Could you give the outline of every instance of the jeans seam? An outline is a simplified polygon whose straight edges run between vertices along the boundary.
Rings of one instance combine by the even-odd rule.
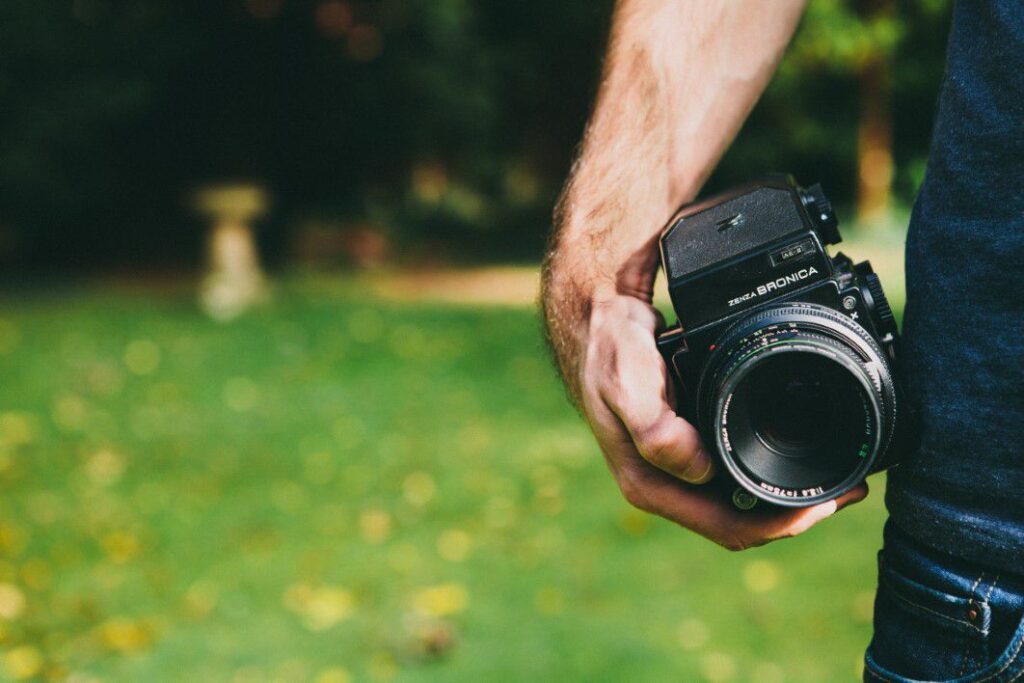
[[[1021,638],[1011,654],[1009,659],[999,670],[988,676],[977,681],[976,683],[983,683],[992,680],[1001,674],[1015,662],[1024,643],[1024,638]],[[1024,672],[1024,670],[1021,670],[1006,683],[1012,683],[1012,681],[1016,681]]]
[[[983,678],[973,680],[972,683],[984,683],[991,681],[999,676],[1017,661],[1021,648],[1024,644],[1024,637],[1022,637],[1017,644],[1010,656],[1009,660],[998,670]],[[877,672],[869,665],[866,657],[865,662],[865,672],[871,677],[884,683],[893,683],[893,681]],[[1006,683],[1013,683],[1019,679],[1024,673],[1024,668],[1006,681]]]
[[[986,593],[983,603],[988,604],[991,595],[1000,577],[1000,574],[996,574]]]
[[[975,582],[974,586],[972,589],[972,596],[970,602],[973,604],[977,603],[983,605],[988,606],[991,595],[1001,575],[997,573],[991,582],[984,596],[980,601],[981,602],[975,600],[975,590],[979,586],[980,580]],[[959,675],[962,677],[966,672],[968,662],[966,657]],[[986,652],[989,650],[986,646]],[[982,573],[982,577],[984,577],[984,573]]]
[[[970,592],[972,599],[975,594],[977,589],[981,582],[984,578],[984,572],[983,571],[979,577],[976,580],[972,586]]]
[[[969,601],[972,606],[976,604],[976,596],[978,588],[985,576],[985,572],[982,572],[972,586]],[[958,678],[962,678],[966,674],[968,665],[971,663],[971,658],[969,657],[967,652],[965,652],[961,662],[961,666],[958,672]]]
[[[890,679],[883,676],[870,667],[866,661],[865,666],[865,670],[871,677],[884,683],[893,683]]]
[[[1019,671],[1006,683],[1012,683],[1020,678],[1023,673],[1024,675],[1024,669],[1023,669]],[[1015,653],[1014,658],[1015,659],[1016,658],[1016,654]],[[1019,651],[1019,646],[1018,649]]]
[[[967,621],[948,616],[937,611],[930,609],[919,604],[902,595],[895,587],[890,584],[891,591],[892,595],[909,605],[913,607],[927,612],[948,621],[967,626],[980,634],[984,635],[983,631]]]

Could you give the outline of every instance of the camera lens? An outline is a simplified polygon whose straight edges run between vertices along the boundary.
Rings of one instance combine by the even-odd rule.
[[[731,474],[746,489],[760,498],[782,505],[805,506],[841,495],[861,481],[888,443],[894,424],[895,391],[886,359],[866,331],[850,319],[826,308],[805,304],[791,304],[771,308],[746,318],[726,333],[709,358],[698,391],[703,433],[714,439],[720,457]]]
[[[733,455],[750,476],[789,489],[808,489],[831,487],[859,465],[864,425],[874,420],[864,396],[867,392],[850,368],[831,358],[803,348],[796,347],[788,351],[777,351],[751,366],[749,373],[740,378],[733,389],[727,419]]]
[[[754,371],[748,381],[753,398],[751,418],[755,432],[765,445],[781,454],[796,457],[814,455],[823,446],[829,445],[830,438],[838,432],[844,420],[843,406],[848,404],[853,383],[843,367],[820,356],[802,357],[791,353],[768,359]]]

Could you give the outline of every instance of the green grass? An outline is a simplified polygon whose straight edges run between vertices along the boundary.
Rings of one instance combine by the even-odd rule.
[[[106,286],[3,299],[0,319],[0,676],[76,680],[347,681],[656,681],[675,680],[798,681],[853,680],[870,633],[870,606],[883,512],[880,479],[871,498],[797,539],[734,555],[664,522],[633,511],[621,500],[589,435],[567,403],[548,365],[532,311],[363,302],[350,286],[290,280],[267,308],[228,325],[202,318],[188,294],[141,295]]]

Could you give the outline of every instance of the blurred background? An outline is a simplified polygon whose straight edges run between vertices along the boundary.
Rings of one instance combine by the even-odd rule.
[[[11,680],[411,681],[594,680],[820,681],[857,679],[870,624],[884,480],[866,502],[798,539],[734,556],[622,503],[593,442],[566,400],[547,359],[533,305],[549,216],[595,93],[611,0],[490,2],[459,0],[4,0],[0,14],[0,678]],[[902,308],[902,244],[908,210],[923,174],[949,19],[948,0],[814,0],[777,76],[707,187],[707,192],[777,169],[823,185],[837,206],[850,255],[873,260],[898,310]]]

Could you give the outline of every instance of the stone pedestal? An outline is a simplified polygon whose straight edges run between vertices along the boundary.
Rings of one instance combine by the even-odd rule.
[[[217,320],[229,320],[238,316],[267,297],[267,282],[261,266],[252,223],[266,212],[269,202],[265,191],[257,185],[238,184],[209,186],[196,193],[195,208],[210,221],[206,252],[206,269],[200,285],[199,304],[206,313]]]

